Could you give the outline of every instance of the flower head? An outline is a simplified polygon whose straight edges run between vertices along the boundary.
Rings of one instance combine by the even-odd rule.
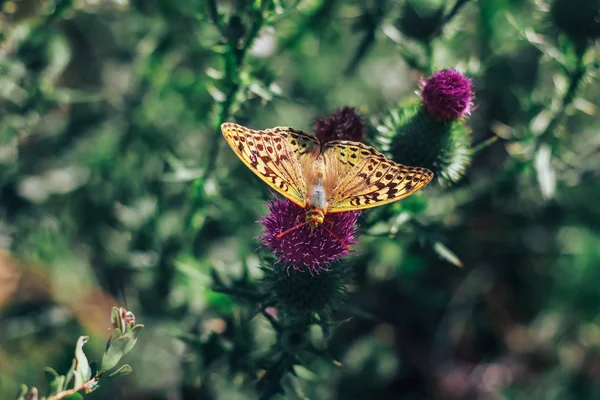
[[[363,141],[366,135],[366,127],[362,119],[353,107],[346,106],[337,109],[328,117],[320,117],[314,120],[314,131],[317,138],[322,144],[334,140],[347,140],[360,142]]]
[[[327,269],[328,264],[348,253],[347,247],[357,242],[355,238],[357,230],[356,222],[361,213],[360,211],[353,211],[326,215],[327,222],[323,226],[319,226],[312,231],[308,225],[303,225],[279,237],[277,235],[304,222],[305,210],[289,200],[276,199],[268,202],[270,213],[266,216],[262,217],[260,221],[266,230],[260,238],[264,245],[272,248],[274,254],[278,257],[277,262],[287,264],[298,270],[308,269],[312,273],[318,273],[322,270]]]
[[[470,79],[454,69],[447,69],[435,73],[422,83],[423,87],[421,91],[421,95],[425,109],[435,119],[448,122],[456,120],[465,114],[469,114],[471,110],[472,102],[474,96],[472,83]]]
[[[434,172],[435,179],[442,185],[450,185],[459,181],[466,173],[472,157],[471,142],[471,131],[463,120],[445,121],[433,118],[423,105],[423,102],[416,99],[412,99],[389,110],[388,114],[382,118],[376,128],[378,133],[374,139],[379,142],[381,150],[393,160],[402,164],[418,166],[427,168]]]

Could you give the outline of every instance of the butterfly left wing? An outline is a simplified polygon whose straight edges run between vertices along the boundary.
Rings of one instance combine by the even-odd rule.
[[[302,172],[302,168],[299,157],[300,149],[305,149],[301,144],[299,150],[290,143],[295,136],[291,133],[280,127],[269,130],[254,130],[232,123],[223,123],[220,128],[228,144],[245,165],[272,188],[283,196],[302,207],[306,207],[307,195],[307,187]]]
[[[332,213],[364,209],[386,204],[405,198],[426,186],[432,180],[434,173],[425,168],[405,166],[386,159],[383,155],[366,156],[352,166],[341,181],[334,189],[329,199],[328,213]]]
[[[270,129],[267,129],[263,132],[271,132],[277,135],[279,135],[285,138],[294,154],[295,154],[298,159],[307,154],[320,147],[319,141],[314,137],[300,130],[289,127],[282,127],[278,126]]]

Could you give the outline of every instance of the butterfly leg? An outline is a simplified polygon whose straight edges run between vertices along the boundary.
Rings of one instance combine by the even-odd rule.
[[[299,223],[300,218],[303,217],[303,219],[305,219],[306,213],[306,212],[302,214],[300,214],[298,215],[295,220],[295,225],[298,225]]]
[[[350,247],[335,234],[332,230],[328,228],[323,224],[322,227],[340,243],[348,252],[350,251]]]
[[[307,224],[307,222],[306,221],[299,223],[301,217],[306,215],[306,211],[304,214],[297,215],[294,226],[276,235],[276,238],[279,239],[288,233],[303,226]],[[311,226],[311,235],[313,230]]]
[[[291,232],[307,224],[307,222],[304,222],[299,224],[276,235],[276,238],[279,239],[290,232]]]

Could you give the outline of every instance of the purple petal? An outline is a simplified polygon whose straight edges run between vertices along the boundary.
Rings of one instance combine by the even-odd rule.
[[[277,262],[290,265],[297,269],[302,270],[306,268],[312,273],[316,273],[327,268],[328,264],[349,253],[344,245],[351,246],[357,242],[355,237],[358,227],[356,223],[361,212],[357,211],[329,214],[325,218],[333,224],[325,223],[330,230],[338,237],[336,238],[321,225],[312,231],[308,225],[304,225],[293,230],[278,239],[278,234],[305,222],[305,210],[288,200],[276,199],[268,202],[270,213],[262,217],[259,222],[263,224],[265,230],[260,239],[264,245],[270,247],[278,258]]]
[[[472,83],[470,79],[453,69],[447,69],[435,73],[425,81],[421,94],[425,108],[430,115],[436,119],[444,121],[452,121],[457,119],[466,114],[470,113],[472,101],[474,96]]]
[[[346,106],[337,109],[328,117],[320,117],[314,120],[314,127],[315,135],[319,141],[323,144],[329,141],[336,140],[346,140],[362,142],[366,135],[366,127],[361,117],[357,114],[355,108]]]

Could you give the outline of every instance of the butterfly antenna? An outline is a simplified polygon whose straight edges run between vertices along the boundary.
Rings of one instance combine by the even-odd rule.
[[[276,235],[276,238],[279,239],[290,232],[299,228],[307,224],[307,222],[303,222],[303,223],[297,225],[280,233]]]
[[[349,246],[343,241],[332,231],[323,224],[321,226],[330,234],[337,240],[340,242],[345,249],[349,252],[350,250]]]

